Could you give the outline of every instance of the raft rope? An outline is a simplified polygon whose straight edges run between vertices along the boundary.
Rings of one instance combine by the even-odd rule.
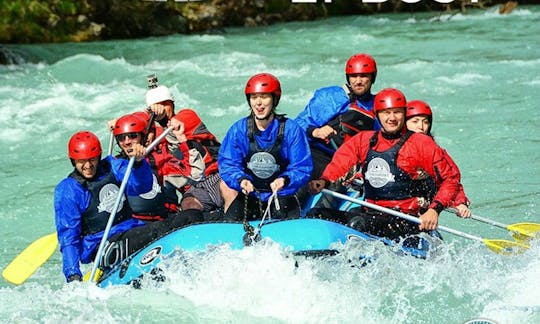
[[[246,243],[246,235],[244,241],[245,245],[250,245],[260,239],[259,233],[267,217],[271,221],[271,209],[272,201],[274,202],[276,210],[280,210],[279,200],[278,197],[277,192],[273,192],[271,196],[269,197],[266,210],[264,212],[261,221],[256,229],[248,222],[248,195],[245,196],[244,205],[244,219],[243,221],[244,229],[249,239]],[[259,206],[259,212],[262,213],[262,203],[259,192],[256,192],[258,198]]]

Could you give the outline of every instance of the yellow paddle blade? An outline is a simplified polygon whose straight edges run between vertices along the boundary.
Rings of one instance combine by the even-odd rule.
[[[102,270],[98,268],[95,273],[93,282],[97,282],[100,278],[102,276],[103,272]],[[91,271],[88,271],[88,272],[84,274],[83,279],[84,282],[88,282],[90,279]]]
[[[507,230],[513,232],[513,236],[516,240],[521,241],[526,241],[537,238],[540,238],[540,224],[536,223],[518,223],[512,224],[507,226]]]
[[[29,278],[43,263],[47,261],[56,250],[58,243],[56,232],[40,238],[35,241],[24,250],[3,270],[2,275],[7,281],[17,285],[21,284]]]
[[[513,255],[522,253],[526,250],[530,248],[530,246],[519,242],[510,241],[506,240],[502,240],[496,239],[497,240],[486,239],[482,239],[488,248],[497,253],[504,255]]]

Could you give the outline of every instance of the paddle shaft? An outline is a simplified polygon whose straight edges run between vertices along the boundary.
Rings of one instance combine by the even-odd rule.
[[[110,134],[108,150],[108,155],[112,155],[114,143],[114,132],[112,131],[111,130]]]
[[[370,208],[410,221],[421,225],[421,221],[419,218],[387,208],[374,204],[361,200],[350,197],[327,189],[322,189],[323,193],[331,195],[335,197],[343,199]],[[440,225],[436,229],[469,239],[481,242],[484,242],[482,238],[450,228]]]
[[[120,204],[122,200],[124,191],[132,169],[135,162],[135,157],[131,157],[128,164],[127,168],[118,193],[113,209],[110,215],[101,241],[95,258],[90,277],[91,282],[93,282],[95,278],[95,274],[99,265],[99,262],[103,253],[103,250],[113,223]],[[159,136],[146,148],[145,155],[152,151],[153,148],[171,131],[172,131],[173,127],[169,127]]]
[[[509,225],[498,222],[490,219],[475,215],[471,215],[470,218],[485,223],[498,227],[506,229]],[[454,208],[448,208],[446,209],[453,213],[458,214],[458,210]]]

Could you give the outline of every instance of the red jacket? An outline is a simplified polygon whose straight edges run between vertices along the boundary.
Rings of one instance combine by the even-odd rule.
[[[463,186],[460,182],[459,185],[458,192],[451,206],[455,207],[461,204],[463,204],[467,206],[470,205],[470,201],[466,195],[465,194]],[[453,164],[453,167],[459,170],[458,167],[450,156],[447,151],[443,149],[443,151],[447,158],[450,163]]]
[[[429,208],[434,208],[439,212],[443,209],[452,205],[459,188],[460,175],[459,170],[453,161],[449,158],[448,154],[436,144],[430,136],[414,133],[404,144],[397,156],[397,166],[408,174],[414,179],[418,178],[419,171],[423,170],[436,180],[438,190]],[[343,144],[336,152],[332,160],[323,173],[321,178],[327,181],[334,182],[345,176],[352,167],[358,165],[362,170],[369,149],[370,141],[375,131],[362,131]],[[390,208],[398,207],[404,213],[417,214],[419,209],[418,199],[414,197],[396,201],[375,201],[379,205]],[[379,131],[377,144],[372,149],[379,152],[385,151],[397,143],[400,139],[386,139]]]

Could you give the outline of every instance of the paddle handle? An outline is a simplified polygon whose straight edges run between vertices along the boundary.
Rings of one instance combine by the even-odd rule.
[[[326,189],[322,189],[323,193],[331,195],[335,197],[339,198],[370,208],[410,221],[421,225],[421,221],[419,218],[387,208],[365,201],[353,198],[343,194]],[[459,236],[473,240],[483,242],[483,239],[479,237],[450,228],[440,225],[437,228],[437,229]]]

